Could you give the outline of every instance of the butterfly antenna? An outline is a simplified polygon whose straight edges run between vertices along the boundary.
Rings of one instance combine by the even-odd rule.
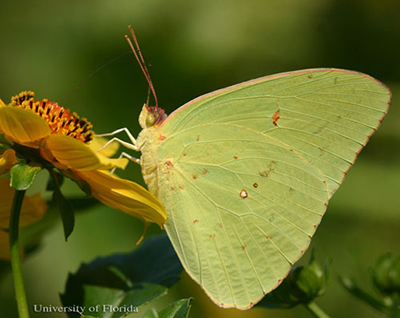
[[[126,35],[125,36],[126,39],[131,48],[146,79],[149,85],[149,89],[153,95],[154,97],[155,103],[155,107],[158,108],[158,101],[153,84],[151,78],[151,77],[142,54],[138,43],[137,38],[131,26],[129,26],[130,33],[132,37],[133,41],[133,44],[130,38]],[[149,102],[149,97],[148,95],[147,106]]]
[[[148,88],[148,92],[147,96],[146,105],[149,105],[151,93],[150,85]]]

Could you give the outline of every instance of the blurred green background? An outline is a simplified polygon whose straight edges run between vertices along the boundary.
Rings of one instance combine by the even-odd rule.
[[[121,127],[128,127],[135,136],[140,131],[137,119],[147,95],[147,84],[132,54],[119,59],[92,76],[74,92],[75,87],[98,67],[130,49],[123,37],[128,31],[127,26],[132,23],[151,70],[160,104],[168,113],[188,101],[202,94],[237,83],[269,74],[306,68],[327,67],[343,68],[366,73],[382,81],[393,90],[393,102],[389,114],[351,170],[344,183],[333,198],[311,245],[318,259],[332,258],[333,262],[332,282],[326,294],[316,302],[333,317],[376,317],[375,312],[352,298],[337,282],[338,274],[355,277],[360,284],[368,288],[368,268],[381,253],[389,251],[399,253],[400,229],[400,98],[400,6],[398,0],[301,0],[262,1],[216,0],[212,1],[152,0],[18,1],[1,1],[0,97],[7,103],[10,97],[23,90],[34,90],[38,98],[47,98],[60,103],[92,121],[97,133],[108,132]],[[87,262],[97,257],[131,250],[142,233],[142,223],[116,210],[99,205],[77,216],[75,231],[68,242],[64,242],[61,224],[46,234],[40,249],[25,260],[23,267],[30,304],[60,305],[58,294],[63,292],[68,273],[76,270],[82,262]],[[194,282],[182,273],[182,278],[156,306],[160,309],[170,301],[194,295],[191,317],[311,317],[303,307],[289,310],[271,310],[256,308],[246,311],[220,309],[211,302]],[[0,282],[0,317],[17,317],[11,276]],[[143,183],[139,168],[132,163],[122,175]],[[74,185],[67,183],[64,193],[70,195],[81,195]],[[32,317],[64,317],[56,314],[37,314]],[[161,232],[156,226],[151,226],[148,236]],[[302,261],[309,259],[309,251]]]

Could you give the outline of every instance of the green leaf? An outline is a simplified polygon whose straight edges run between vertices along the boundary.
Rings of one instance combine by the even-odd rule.
[[[184,318],[188,317],[189,311],[191,306],[190,305],[191,298],[187,299],[185,299],[179,300],[171,304],[171,305],[164,309],[159,313],[159,317],[162,318]]]
[[[145,315],[144,314],[143,318],[159,318],[159,313],[153,308],[151,308],[151,309],[147,311]]]
[[[72,232],[74,227],[75,222],[74,211],[72,204],[64,197],[59,188],[56,188],[54,192],[53,191],[53,196],[52,198],[54,203],[58,206],[61,216],[63,224],[65,239],[66,241]]]
[[[83,192],[89,197],[92,195],[92,191],[91,187],[88,182],[76,176],[74,172],[70,170],[63,170],[63,175],[67,177],[76,183]]]
[[[165,294],[169,288],[178,280],[182,267],[166,235],[165,234],[145,240],[141,247],[130,253],[114,255],[97,259],[90,263],[82,265],[76,273],[69,276],[64,294],[60,296],[64,306],[86,306],[85,314],[95,314],[88,311],[90,306],[99,305],[99,311],[95,313],[97,317],[107,317],[118,318],[130,313],[137,307]],[[102,306],[110,305],[121,311],[109,313],[108,307]],[[75,313],[68,313],[69,317],[80,317]]]
[[[153,309],[151,309],[147,312],[146,313],[143,318],[185,318],[189,316],[191,298],[187,298],[189,299],[182,299],[174,302],[159,312],[158,312]]]
[[[10,169],[10,173],[11,179],[10,186],[15,189],[20,191],[25,190],[27,190],[32,184],[34,180],[36,175],[42,168],[39,166],[31,166],[25,163],[19,163],[15,165]]]
[[[65,240],[67,241],[68,237],[72,232],[74,227],[75,221],[74,210],[72,205],[63,195],[61,191],[61,184],[63,181],[63,177],[52,169],[49,169],[50,177],[51,181],[47,184],[48,188],[54,187],[53,198],[52,196],[53,201],[58,207],[62,220],[63,224]]]
[[[101,318],[115,318],[122,317],[130,313],[136,313],[139,311],[138,307],[143,304],[147,303],[167,293],[168,288],[160,285],[143,283],[143,284],[137,286],[128,291],[117,289],[88,285],[84,286],[84,294],[86,295],[84,305],[85,309],[84,313],[93,313],[89,308],[96,308],[96,317]]]

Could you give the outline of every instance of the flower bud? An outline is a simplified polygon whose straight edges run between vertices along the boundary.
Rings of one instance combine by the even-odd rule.
[[[400,293],[400,256],[394,256],[390,253],[386,253],[378,258],[374,267],[372,270],[373,278],[374,283],[378,290],[384,294],[389,295],[395,293]]]
[[[299,304],[303,304],[308,303],[317,297],[322,295],[325,291],[329,279],[330,269],[330,262],[326,262],[324,268],[319,264],[312,254],[308,265],[302,265],[294,267],[286,278],[278,288],[269,294],[261,301],[260,305],[269,308],[288,308],[293,307]]]
[[[295,267],[293,271],[288,278],[290,282],[291,286],[292,294],[302,302],[310,301],[324,293],[326,287],[327,281],[328,272],[327,268],[323,269],[312,255],[310,261],[308,265]]]

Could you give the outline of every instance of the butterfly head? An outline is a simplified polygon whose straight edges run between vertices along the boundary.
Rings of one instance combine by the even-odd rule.
[[[167,117],[164,110],[158,107],[151,107],[144,104],[141,113],[139,117],[139,123],[140,125],[143,129],[151,127],[156,125],[160,125]]]

